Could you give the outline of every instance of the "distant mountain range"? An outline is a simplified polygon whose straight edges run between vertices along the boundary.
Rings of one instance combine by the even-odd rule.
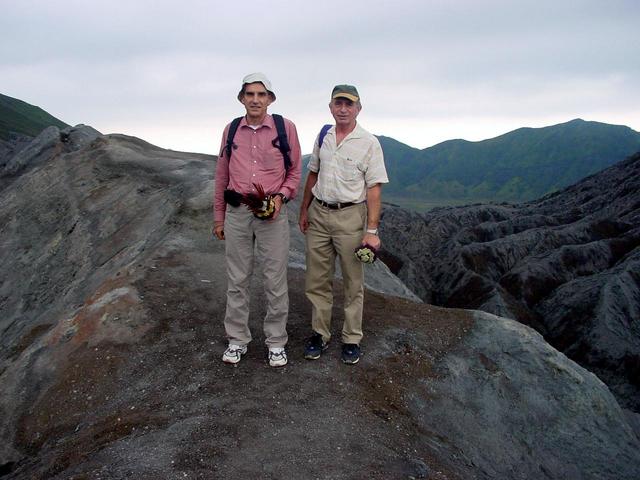
[[[605,168],[640,150],[640,133],[628,127],[576,119],[562,124],[541,128],[522,128],[488,140],[473,142],[462,140],[450,140],[422,150],[416,149],[388,137],[379,137],[384,152],[390,183],[385,189],[388,198],[404,198],[422,202],[440,202],[473,203],[479,201],[506,201],[515,202],[531,200],[561,189]],[[10,132],[35,137],[48,126],[64,128],[69,126],[40,108],[14,98],[0,94],[0,149],[2,140],[9,140]],[[19,147],[13,144],[13,151]],[[4,149],[10,148],[6,143]]]
[[[44,129],[49,126],[55,126],[59,128],[64,128],[70,126],[38,107],[14,98],[0,94],[0,139],[4,140],[8,140],[11,132],[13,132],[33,137],[37,136]]]
[[[572,184],[615,163],[640,150],[640,134],[628,127],[576,119],[569,122],[542,128],[521,128],[494,138],[477,142],[461,140],[450,140],[422,150],[415,149],[390,138],[382,136],[378,137],[383,147],[390,183],[384,190],[395,196],[410,197],[425,201],[447,199],[473,201],[524,201],[534,199]]]

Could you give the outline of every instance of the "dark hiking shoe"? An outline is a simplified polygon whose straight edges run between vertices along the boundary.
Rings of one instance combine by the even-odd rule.
[[[314,332],[312,336],[308,339],[304,349],[304,359],[315,360],[320,358],[322,352],[328,348],[328,343],[324,341],[322,335],[318,333]]]
[[[342,349],[342,353],[341,357],[344,364],[355,364],[359,362],[360,356],[360,349],[359,345],[355,344],[343,344]]]

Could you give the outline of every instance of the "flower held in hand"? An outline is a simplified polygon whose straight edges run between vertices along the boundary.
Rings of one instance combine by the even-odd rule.
[[[372,263],[376,260],[377,256],[377,251],[374,247],[367,243],[355,249],[355,255],[361,262],[366,263]]]

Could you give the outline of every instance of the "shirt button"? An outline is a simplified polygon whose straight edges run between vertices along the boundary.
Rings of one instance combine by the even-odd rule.
[[[254,145],[253,147],[254,149],[258,147]]]

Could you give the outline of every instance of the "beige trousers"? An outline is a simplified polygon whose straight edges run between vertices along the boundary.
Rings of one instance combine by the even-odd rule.
[[[267,301],[267,309],[263,326],[267,347],[285,347],[288,338],[286,328],[289,304],[287,278],[287,271],[289,244],[289,230],[286,205],[283,205],[277,220],[259,220],[245,206],[235,207],[227,205],[224,227],[227,274],[228,281],[226,310],[224,324],[229,343],[240,345],[247,345],[252,339],[249,327],[250,298],[249,291],[255,256],[262,266],[264,289]]]
[[[309,206],[308,215],[309,227],[306,234],[306,295],[312,305],[312,329],[323,336],[324,341],[328,341],[331,336],[331,316],[333,304],[332,286],[334,275],[336,254],[338,256],[343,276],[344,300],[344,321],[342,331],[342,343],[359,344],[363,335],[362,324],[364,290],[363,286],[364,278],[363,264],[355,257],[354,251],[361,244],[366,218],[366,204],[363,203],[342,209],[334,210],[322,206],[314,199]]]

